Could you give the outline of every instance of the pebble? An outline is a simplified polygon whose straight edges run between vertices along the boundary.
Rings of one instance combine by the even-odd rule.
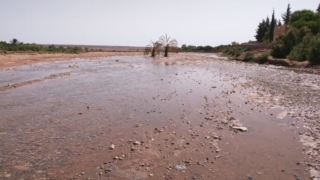
[[[247,128],[245,127],[235,126],[231,127],[236,130],[243,131],[241,132],[246,132],[247,130]]]
[[[11,176],[11,174],[5,174],[5,178],[10,178]]]
[[[142,144],[138,141],[134,141],[133,144],[135,145],[139,145]]]
[[[115,148],[115,145],[113,144],[108,148],[112,150]]]

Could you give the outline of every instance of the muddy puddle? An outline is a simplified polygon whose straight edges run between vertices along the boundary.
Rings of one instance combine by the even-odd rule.
[[[306,100],[292,99],[291,105],[281,97],[272,96],[273,91],[286,91],[285,87],[291,86],[290,82],[284,87],[271,88],[269,84],[282,83],[281,78],[276,78],[276,82],[270,76],[280,73],[289,74],[287,70],[215,59],[202,61],[195,56],[195,61],[168,63],[153,63],[151,58],[140,56],[112,57],[92,60],[78,59],[53,63],[42,63],[0,70],[0,115],[0,179],[156,179],[251,179],[310,179],[310,170],[316,171],[317,167],[306,164],[318,155],[308,156],[307,147],[301,140],[301,136],[307,132],[307,125],[303,118],[295,118],[303,111],[295,108],[294,104],[302,104],[313,107],[313,115],[318,107]],[[308,93],[317,93],[317,89],[302,84],[301,88],[309,88]],[[315,76],[307,74],[310,78],[305,83],[310,84]],[[294,79],[306,74],[289,75]],[[319,97],[307,97],[315,102]]]

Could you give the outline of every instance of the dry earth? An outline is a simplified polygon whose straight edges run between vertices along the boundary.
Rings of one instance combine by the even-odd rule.
[[[3,68],[11,67],[15,66],[32,64],[42,62],[51,62],[65,60],[70,60],[76,58],[83,58],[90,59],[103,57],[118,56],[124,56],[139,55],[143,54],[140,52],[88,52],[86,53],[75,54],[57,53],[13,53],[9,54],[1,53],[0,56],[0,69]]]

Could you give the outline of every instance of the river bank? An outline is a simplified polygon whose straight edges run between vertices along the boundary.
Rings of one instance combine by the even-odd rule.
[[[106,57],[115,56],[128,56],[139,55],[143,54],[140,52],[88,52],[75,54],[59,53],[47,53],[27,52],[21,52],[17,53],[0,53],[0,69],[17,66],[24,65],[28,65],[41,62],[46,62],[63,61],[70,60],[76,58],[82,58],[89,59]]]

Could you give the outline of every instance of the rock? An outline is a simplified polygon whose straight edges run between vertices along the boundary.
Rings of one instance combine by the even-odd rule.
[[[187,165],[190,165],[191,163],[192,162],[187,160],[183,162]]]
[[[135,145],[139,145],[142,144],[138,141],[134,141],[133,144]]]
[[[248,131],[247,130],[247,128],[246,127],[236,126],[232,126],[233,129],[238,130],[244,132]]]
[[[29,169],[29,167],[25,165],[21,165],[17,166],[13,166],[13,169],[21,171],[25,171]]]
[[[149,174],[150,177],[153,177],[153,174]]]
[[[4,178],[5,177],[6,178],[10,178],[11,176],[11,174],[5,174]]]
[[[236,118],[235,117],[231,117],[227,120],[232,121],[236,120]]]
[[[108,148],[112,150],[115,148],[115,145],[113,144]]]
[[[229,120],[222,120],[221,123],[226,124],[230,123],[227,121]]]
[[[186,166],[182,165],[178,164],[180,165],[176,165],[175,167],[177,170],[181,170],[186,169]]]
[[[81,172],[81,175],[84,175],[85,173],[86,172]]]

